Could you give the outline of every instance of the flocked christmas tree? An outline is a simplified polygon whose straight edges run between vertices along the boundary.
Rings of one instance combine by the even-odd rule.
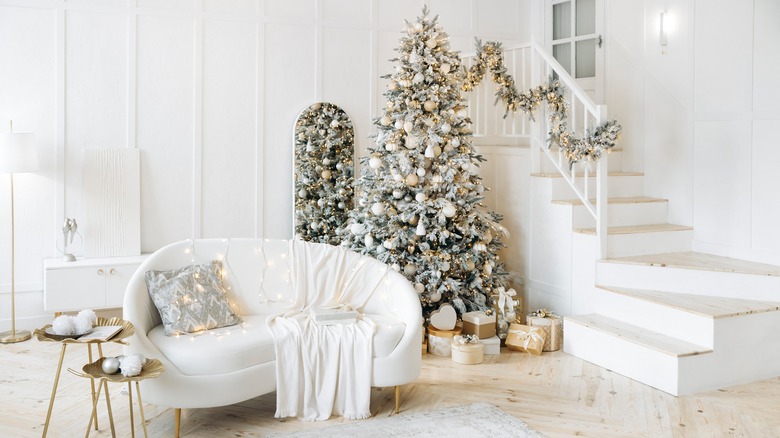
[[[482,157],[476,154],[470,140],[471,132],[467,109],[461,94],[461,85],[465,76],[458,54],[449,50],[448,36],[424,7],[423,14],[415,23],[407,23],[407,29],[401,39],[394,73],[383,77],[389,79],[386,108],[374,122],[378,129],[375,146],[361,161],[363,170],[357,186],[358,198],[348,222],[340,232],[345,246],[373,256],[403,273],[416,285],[426,318],[443,302],[450,302],[459,313],[474,310],[485,310],[491,306],[491,294],[496,294],[508,279],[497,254],[502,245],[500,237],[509,233],[498,223],[502,217],[480,205],[485,189],[477,172]]]

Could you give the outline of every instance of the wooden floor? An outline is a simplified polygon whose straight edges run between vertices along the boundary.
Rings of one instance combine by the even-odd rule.
[[[455,364],[448,358],[424,356],[422,374],[418,381],[402,388],[402,412],[417,412],[481,401],[490,402],[550,437],[588,436],[593,437],[657,436],[666,437],[711,437],[730,436],[761,437],[780,436],[780,378],[697,395],[676,398],[561,352],[547,353],[539,357],[503,350],[500,356],[488,356],[484,364],[471,366]],[[42,431],[60,345],[32,340],[20,344],[0,346],[0,437],[40,437]],[[224,436],[259,437],[275,432],[318,428],[347,421],[339,417],[325,422],[302,422],[295,419],[274,419],[275,394],[267,395],[229,407],[182,411],[182,436],[215,438]],[[84,434],[90,411],[88,380],[63,373],[49,433],[49,437],[70,437]],[[145,411],[151,438],[172,436],[173,410],[146,404]],[[130,436],[126,396],[121,392],[126,385],[113,383],[110,387],[118,437]],[[375,417],[393,416],[393,389],[385,388],[373,390],[371,408]],[[78,370],[86,361],[86,346],[69,346],[65,365]],[[100,406],[100,430],[90,436],[110,436],[105,407]],[[114,345],[103,352],[108,355],[121,354]]]

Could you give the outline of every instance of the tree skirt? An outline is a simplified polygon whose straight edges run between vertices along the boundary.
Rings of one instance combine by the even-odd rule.
[[[517,438],[526,437],[535,438],[544,436],[520,420],[487,403],[475,403],[470,405],[453,407],[426,412],[403,414],[386,418],[361,420],[339,425],[286,434],[271,435],[275,437],[317,438],[328,437],[364,436],[401,438],[406,437],[464,437]]]

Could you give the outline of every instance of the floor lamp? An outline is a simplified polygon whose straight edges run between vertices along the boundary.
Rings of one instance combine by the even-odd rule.
[[[33,133],[27,132],[2,132],[0,136],[0,173],[10,173],[10,181],[11,247],[11,263],[10,280],[11,302],[11,330],[0,333],[0,343],[7,344],[21,342],[30,339],[31,333],[26,330],[16,330],[15,317],[15,266],[14,261],[15,257],[14,250],[14,173],[36,172],[39,168],[38,158],[35,146]]]

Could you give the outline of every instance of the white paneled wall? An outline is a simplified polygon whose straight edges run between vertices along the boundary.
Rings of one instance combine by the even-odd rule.
[[[168,243],[190,237],[291,236],[291,137],[293,124],[300,111],[315,101],[326,100],[342,106],[354,120],[358,155],[370,145],[371,120],[385,103],[383,74],[390,73],[404,19],[412,20],[421,13],[421,0],[0,0],[0,122],[13,118],[15,129],[36,131],[43,169],[36,174],[17,177],[17,317],[22,326],[34,327],[46,318],[41,305],[42,259],[58,255],[54,243],[64,217],[82,218],[81,179],[82,151],[86,148],[138,148],[141,152],[141,251],[150,252]],[[439,15],[454,49],[473,52],[473,37],[517,43],[531,40],[530,0],[429,0],[432,12]],[[10,231],[8,214],[0,214],[0,330],[7,329],[10,256],[5,242]],[[506,215],[510,229],[521,227],[525,203],[515,197],[527,192],[495,191],[494,207]],[[488,184],[494,187],[523,182],[513,168],[485,167]],[[509,247],[504,256],[515,270],[522,264],[526,236],[519,230],[520,244]],[[0,213],[6,212],[9,199],[7,177],[0,177]],[[510,161],[527,175],[522,156]]]

